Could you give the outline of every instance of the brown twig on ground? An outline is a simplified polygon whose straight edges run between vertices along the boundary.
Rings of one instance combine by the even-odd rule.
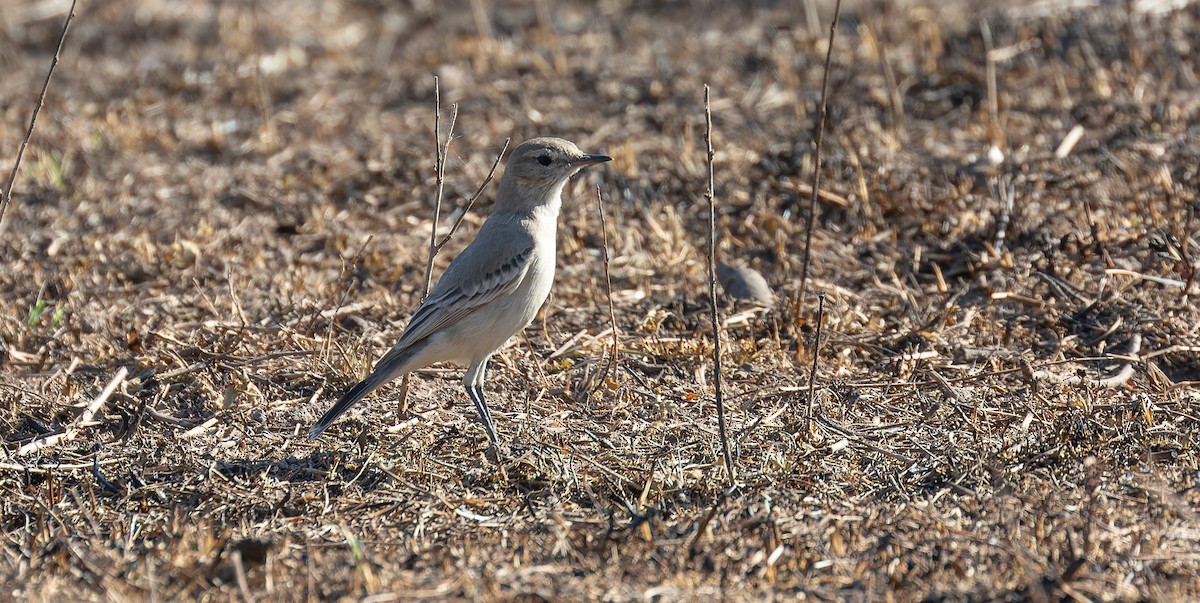
[[[708,252],[708,275],[710,314],[712,327],[715,399],[717,413],[719,434],[730,487],[736,485],[736,477],[727,434],[722,386],[720,322],[718,314],[716,288],[716,231],[715,184],[713,163],[714,151],[712,140],[712,120],[710,104],[710,86],[704,85],[704,99],[706,123],[705,138],[708,176],[708,184],[706,195],[709,207]]]
[[[89,425],[94,417],[125,379],[128,374],[128,369],[122,366],[103,390],[93,400],[84,411],[61,432],[49,435],[24,445],[18,450],[17,454],[22,455],[72,440],[77,436],[80,429]]]
[[[72,0],[71,6],[58,40],[57,46],[36,104],[34,107],[26,134],[21,143],[9,177],[0,196],[0,236],[6,231],[7,223],[6,211],[10,202],[12,189],[25,151],[31,138],[40,111],[44,104],[47,92],[54,70],[58,63],[68,29],[75,16],[76,0]]]
[[[617,367],[618,355],[619,337],[612,291],[606,220],[603,205],[603,200],[601,188],[597,185],[595,190],[602,237],[602,254],[606,288],[606,292],[612,336],[612,344],[608,361],[603,374],[592,387],[588,397],[610,376],[617,373],[613,370]]]
[[[1085,379],[1078,375],[1063,375],[1046,370],[1039,370],[1032,373],[1033,379],[1061,384],[1076,385],[1086,382],[1094,386],[1102,388],[1114,388],[1123,385],[1129,381],[1135,373],[1133,360],[1126,360],[1117,372],[1108,377],[1091,379]],[[1131,337],[1128,350],[1121,356],[1138,358],[1141,349],[1142,337],[1141,333],[1134,333]]]
[[[250,592],[245,567],[240,550],[234,549],[230,557],[234,570],[236,581],[239,591],[246,603],[251,603],[254,599]]]
[[[818,195],[820,179],[821,151],[827,111],[828,82],[832,53],[838,20],[840,16],[841,0],[837,0],[835,4],[835,11],[831,22],[827,50],[824,63],[818,120],[816,126],[812,180],[805,234],[798,301],[801,307],[805,301],[809,267],[810,263],[812,234],[815,226],[816,199]]]

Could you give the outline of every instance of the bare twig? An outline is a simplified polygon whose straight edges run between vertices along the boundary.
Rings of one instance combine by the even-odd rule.
[[[253,73],[255,88],[255,102],[258,106],[264,124],[268,150],[273,150],[278,142],[276,134],[275,120],[272,110],[271,96],[262,72],[262,60],[264,55],[262,42],[264,35],[259,16],[259,2],[254,0],[250,7],[253,26],[253,42],[254,48]]]
[[[841,0],[836,0],[835,9],[830,28],[827,51],[824,63],[819,115],[816,127],[812,180],[807,219],[804,249],[804,257],[802,263],[799,296],[799,304],[803,305],[806,298],[806,291],[811,251],[811,243],[815,222],[816,201],[819,189],[821,160],[821,151],[827,111],[827,101],[829,74],[837,24],[840,16]]]
[[[231,559],[235,572],[236,582],[240,592],[247,603],[252,603],[254,599],[249,590],[248,581],[242,557],[241,550],[235,549],[231,555]]]
[[[453,130],[456,122],[458,109],[457,103],[452,105],[452,114],[445,141],[442,142],[440,131],[440,87],[439,78],[435,75],[435,115],[436,187],[434,212],[430,235],[429,249],[423,283],[421,298],[422,303],[426,298],[431,285],[433,264],[440,247],[437,243],[437,228],[440,217],[444,186],[445,165],[449,145],[453,138]]]
[[[713,342],[715,401],[717,412],[719,434],[730,487],[736,485],[736,477],[727,434],[722,386],[720,322],[718,314],[716,288],[716,231],[715,184],[713,163],[714,155],[712,140],[712,121],[710,105],[710,86],[704,85],[704,99],[706,123],[705,139],[708,174],[708,185],[706,196],[709,206],[708,271],[709,297]]]
[[[1139,356],[1142,343],[1142,333],[1135,333],[1131,336],[1127,351],[1120,356],[1127,358],[1118,371],[1107,377],[1087,379],[1079,375],[1072,375],[1066,376],[1047,370],[1039,370],[1032,373],[1033,378],[1037,380],[1070,385],[1078,385],[1086,382],[1100,388],[1116,388],[1125,384],[1135,375],[1134,360]]]
[[[102,391],[88,406],[82,414],[78,417],[61,432],[49,435],[24,445],[18,450],[17,454],[22,455],[72,440],[77,436],[80,429],[91,424],[92,420],[128,375],[127,367],[121,367]]]
[[[436,188],[434,213],[431,226],[428,255],[420,299],[423,303],[428,295],[431,285],[433,265],[441,246],[437,242],[437,228],[440,218],[444,187],[445,164],[449,145],[453,137],[453,129],[456,122],[458,109],[457,103],[452,105],[452,115],[445,142],[442,142],[441,131],[440,78],[435,75],[435,117],[434,122],[435,144],[435,170]],[[409,388],[410,374],[405,374],[402,381],[398,407],[398,416],[402,417],[406,414]]]
[[[889,109],[891,114],[893,134],[899,137],[903,136],[905,115],[903,97],[887,52],[887,44],[880,39],[879,44],[880,54],[879,58],[888,90]]]
[[[980,28],[985,51],[985,72],[987,88],[989,118],[994,135],[999,132],[998,105],[998,95],[995,59],[993,53],[993,41],[989,23],[987,19],[981,19]]]
[[[94,467],[97,463],[94,459],[92,462],[76,463],[55,463],[43,465],[24,465],[12,463],[0,462],[0,471],[15,471],[24,473],[39,474],[51,474],[56,472],[90,468]],[[97,462],[102,466],[124,462],[128,462],[124,459],[109,459]]]
[[[819,18],[815,0],[804,0],[805,18],[806,16],[805,22],[810,35],[815,36],[819,35]]]
[[[75,16],[76,0],[73,1],[58,40],[57,46],[36,104],[34,107],[26,134],[21,143],[9,177],[0,196],[0,234],[4,233],[8,224],[6,212],[11,199],[11,194],[23,155],[32,136],[40,110],[44,105],[47,92],[54,70],[60,60],[60,56],[69,27]]]
[[[1188,282],[1175,279],[1173,279],[1140,273],[1125,269],[1111,268],[1105,270],[1105,274],[1110,275],[1127,276],[1156,283],[1161,285],[1179,288],[1185,288]]]
[[[806,425],[806,429],[811,430],[814,411],[814,398],[819,357],[820,350],[824,303],[827,296],[823,291],[819,296],[816,333],[813,348],[813,356],[807,395]]]
[[[181,433],[177,433],[176,438],[181,439],[187,439],[195,437],[202,434],[210,428],[217,424],[219,419],[215,416]]]
[[[1056,148],[1055,153],[1055,157],[1059,159],[1066,158],[1072,151],[1085,134],[1085,128],[1080,124],[1076,124],[1067,134]]]
[[[994,178],[989,184],[993,195],[999,205],[999,214],[996,223],[996,230],[993,245],[997,251],[1002,253],[1006,240],[1013,210],[1015,205],[1015,185],[1011,177],[1004,176]]]
[[[617,373],[613,370],[617,367],[619,338],[612,292],[606,221],[603,205],[603,199],[600,187],[596,186],[596,197],[602,235],[602,253],[607,297],[612,337],[612,343],[608,362],[601,377],[597,381],[588,397],[610,376]]]

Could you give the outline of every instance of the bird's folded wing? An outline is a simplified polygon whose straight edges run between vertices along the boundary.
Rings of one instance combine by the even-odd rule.
[[[529,268],[534,249],[531,245],[511,253],[493,253],[486,256],[481,253],[469,253],[477,251],[487,252],[486,248],[470,249],[452,263],[430,295],[413,316],[393,351],[399,351],[441,329],[452,325],[482,306],[510,292],[519,285]]]

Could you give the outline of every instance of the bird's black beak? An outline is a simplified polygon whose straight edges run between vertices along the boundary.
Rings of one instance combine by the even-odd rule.
[[[584,167],[610,161],[613,159],[609,156],[594,154],[596,155],[586,155],[570,162],[573,167]]]

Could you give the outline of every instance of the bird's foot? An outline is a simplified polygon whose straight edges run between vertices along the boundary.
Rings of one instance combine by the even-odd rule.
[[[499,443],[493,442],[489,442],[488,447],[483,452],[485,457],[494,464],[501,465],[510,460],[512,452],[509,447]]]

